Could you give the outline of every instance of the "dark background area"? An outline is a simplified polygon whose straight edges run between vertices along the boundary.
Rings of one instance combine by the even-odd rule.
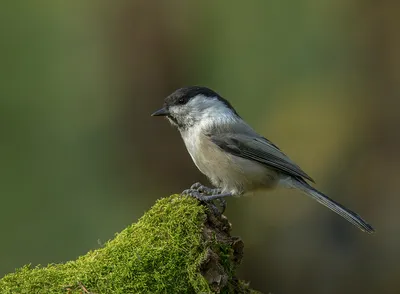
[[[210,87],[232,102],[242,117],[258,131],[274,142],[317,181],[316,187],[360,214],[375,226],[377,232],[373,237],[361,232],[338,216],[296,191],[281,190],[252,197],[229,199],[226,214],[234,226],[233,233],[241,236],[245,244],[245,257],[238,276],[251,282],[253,288],[269,293],[400,293],[400,254],[399,179],[400,157],[399,109],[400,79],[400,5],[395,1],[326,0],[286,1],[89,1],[5,1],[0,10],[0,217],[0,276],[28,263],[35,265],[67,261],[98,247],[116,233],[139,218],[158,198],[182,191],[196,181],[208,182],[197,170],[186,151],[179,135],[165,120],[150,117],[151,113],[162,106],[164,97],[177,88],[188,85],[202,85]]]

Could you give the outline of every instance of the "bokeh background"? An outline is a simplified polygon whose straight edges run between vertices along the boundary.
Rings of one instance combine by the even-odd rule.
[[[178,133],[163,119],[149,117],[151,113],[162,105],[164,97],[177,88],[187,85],[206,85],[231,101],[243,118],[276,144],[316,180],[318,188],[363,216],[376,227],[377,234],[369,237],[327,209],[295,191],[278,191],[255,197],[230,199],[226,213],[233,225],[233,233],[241,236],[245,244],[245,256],[239,272],[239,277],[251,281],[252,288],[268,293],[400,293],[400,183],[400,115],[400,4],[395,1],[328,0],[280,1],[84,1],[50,1],[4,1],[0,10],[0,230],[0,276],[27,263],[38,264],[67,261],[98,247],[143,214],[158,198],[182,191],[196,181],[207,182],[191,162]]]

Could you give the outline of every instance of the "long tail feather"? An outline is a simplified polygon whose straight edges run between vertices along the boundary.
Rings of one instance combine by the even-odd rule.
[[[291,186],[298,189],[318,202],[327,207],[357,227],[361,230],[370,234],[375,232],[374,228],[369,224],[360,216],[356,213],[348,209],[339,203],[331,199],[308,184],[304,181],[299,179],[292,179]]]

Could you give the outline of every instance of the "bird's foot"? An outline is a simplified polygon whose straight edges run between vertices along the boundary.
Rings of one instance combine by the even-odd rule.
[[[222,198],[226,196],[221,193],[221,189],[214,189],[204,186],[199,183],[194,183],[190,189],[185,190],[180,194],[188,196],[193,197],[204,203],[208,204],[208,207],[217,215],[222,215],[226,208],[226,201]],[[218,206],[212,201],[217,200],[219,205]],[[223,195],[220,198],[219,195]]]
[[[210,195],[214,195],[221,194],[221,189],[215,188],[210,188],[201,184],[201,183],[198,182],[194,184],[190,187],[190,190],[195,190],[203,194]]]

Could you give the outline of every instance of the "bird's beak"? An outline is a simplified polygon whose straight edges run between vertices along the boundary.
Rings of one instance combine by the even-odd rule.
[[[167,108],[163,107],[165,108],[162,108],[151,114],[151,116],[166,116],[170,114],[170,113]]]

